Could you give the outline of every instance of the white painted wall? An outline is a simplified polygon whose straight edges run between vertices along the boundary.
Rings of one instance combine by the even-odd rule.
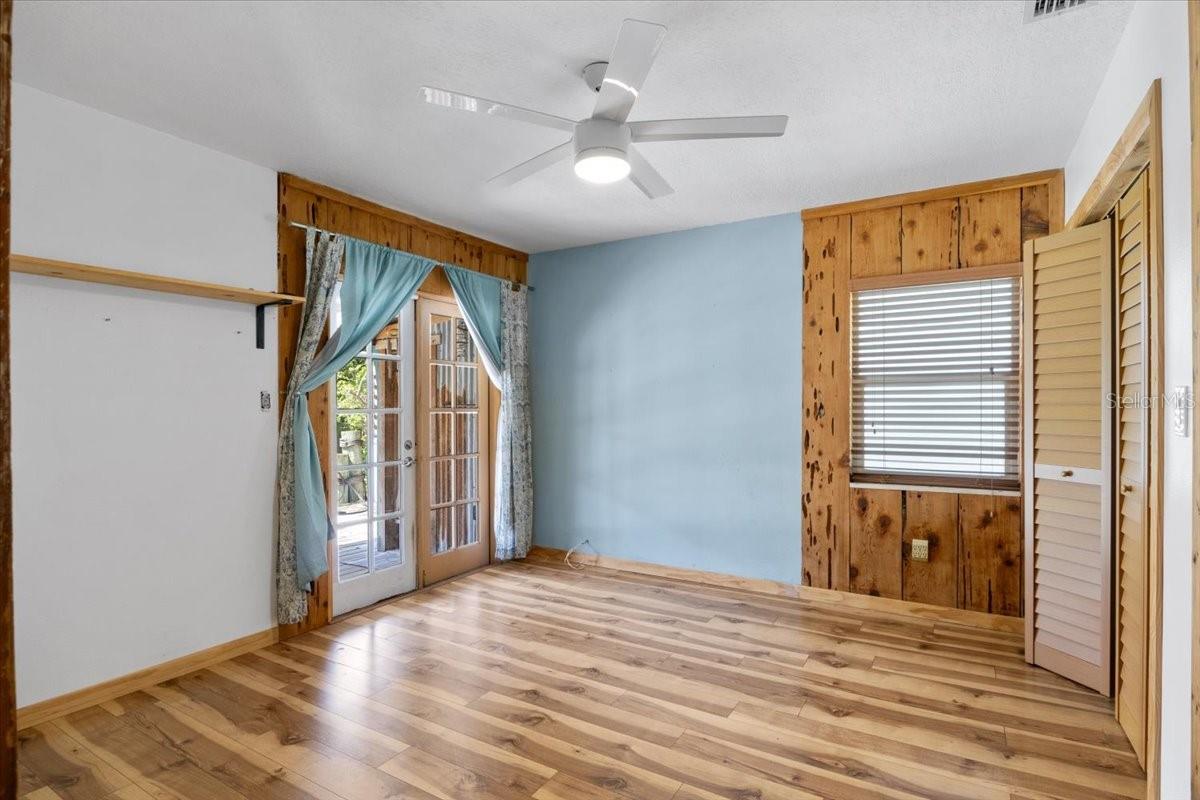
[[[17,688],[19,705],[32,703],[265,629],[273,624],[270,589],[276,414],[258,409],[259,391],[276,389],[277,375],[274,313],[268,315],[268,348],[255,350],[253,310],[250,306],[14,274],[12,290],[12,370]],[[272,171],[20,85],[13,86],[12,225],[13,252],[265,289],[275,287],[275,176]]]
[[[1155,78],[1162,78],[1164,272],[1165,276],[1165,385],[1168,390],[1191,383],[1190,127],[1187,22],[1187,3],[1144,0],[1136,3],[1111,65],[1066,165],[1066,208],[1069,217]],[[1168,428],[1165,438],[1163,699],[1162,703],[1162,798],[1188,797],[1191,600],[1191,501],[1192,485],[1191,440],[1175,436]]]

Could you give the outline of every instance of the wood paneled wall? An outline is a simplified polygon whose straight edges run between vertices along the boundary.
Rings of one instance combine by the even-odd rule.
[[[280,174],[278,185],[278,291],[302,296],[305,292],[305,231],[289,224],[295,222],[313,226],[522,283],[526,281],[527,254],[413,216],[292,175]],[[332,613],[330,573],[326,573],[317,582],[316,590],[309,597],[308,617],[299,624],[280,626],[281,639],[296,635],[328,623]],[[291,371],[300,323],[300,309],[284,307],[279,310],[279,391],[282,398]],[[309,394],[309,407],[314,431],[329,430],[330,391],[327,385]],[[436,269],[421,287],[422,293],[453,297],[443,270]],[[322,469],[328,473],[331,455],[328,437],[318,435],[317,440]]]
[[[1020,497],[937,490],[914,490],[850,487],[850,280],[1020,263],[1023,240],[1060,230],[1064,221],[1062,171],[1049,171],[804,210],[803,379],[803,581],[806,585],[1013,616],[1022,615],[1022,521]],[[912,539],[929,539],[929,562],[913,562],[909,557]]]

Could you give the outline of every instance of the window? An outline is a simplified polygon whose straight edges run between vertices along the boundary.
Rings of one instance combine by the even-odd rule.
[[[401,342],[402,318],[396,318],[386,325],[363,350],[338,371],[335,380],[335,489],[337,510],[335,521],[338,545],[338,582],[342,582],[405,564],[405,530],[404,461],[411,445],[411,431],[407,431],[402,402],[405,361]],[[341,325],[340,291],[335,289],[331,312],[331,328]]]
[[[852,296],[852,481],[1011,489],[1018,488],[1019,430],[1019,303],[1017,278],[998,278],[857,291]]]
[[[431,373],[430,426],[432,449],[429,460],[431,497],[432,554],[438,554],[479,542],[479,380],[476,348],[464,318],[434,313],[430,317],[429,360]]]

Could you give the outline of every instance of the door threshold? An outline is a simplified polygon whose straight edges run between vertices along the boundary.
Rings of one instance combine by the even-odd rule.
[[[430,589],[442,587],[457,580],[474,574],[487,569],[496,562],[491,562],[433,583],[383,599],[369,605],[353,610],[345,612],[332,618],[329,624],[335,624],[361,614],[389,604],[401,599],[405,599],[422,593]]]

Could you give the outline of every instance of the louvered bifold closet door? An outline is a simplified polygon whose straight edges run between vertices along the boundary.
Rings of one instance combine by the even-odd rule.
[[[1025,371],[1024,482],[1026,525],[1026,658],[1031,661],[1106,695],[1110,694],[1111,601],[1111,415],[1105,408],[1106,395],[1111,392],[1111,223],[1104,221],[1025,243],[1023,294],[1023,342]]]
[[[1148,606],[1148,508],[1146,488],[1148,483],[1147,435],[1148,428],[1146,366],[1144,345],[1147,323],[1143,289],[1147,247],[1144,233],[1149,186],[1144,172],[1118,202],[1115,215],[1116,290],[1114,299],[1115,315],[1115,369],[1118,394],[1122,401],[1116,404],[1115,448],[1118,491],[1116,497],[1115,527],[1117,568],[1116,573],[1116,714],[1141,763],[1145,764],[1147,685],[1146,633]]]

